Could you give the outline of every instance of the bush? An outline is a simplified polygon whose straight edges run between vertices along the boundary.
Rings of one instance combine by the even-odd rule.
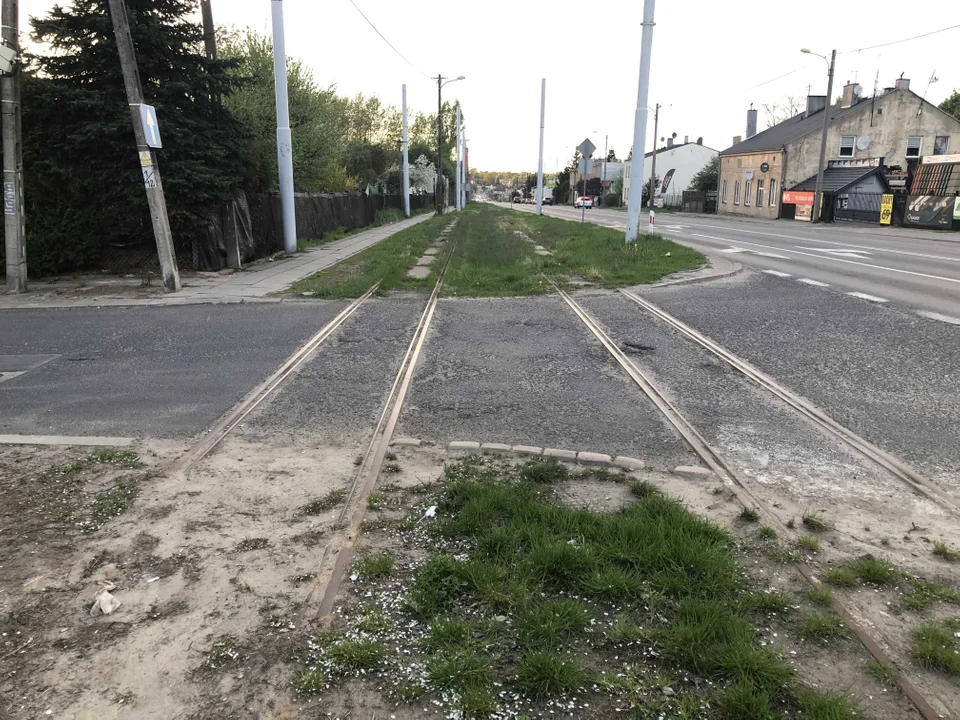
[[[609,193],[602,198],[602,206],[607,207],[619,207],[621,203],[621,199],[619,195],[613,193]]]

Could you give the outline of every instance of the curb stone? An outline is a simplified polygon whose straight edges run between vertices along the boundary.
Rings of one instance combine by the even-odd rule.
[[[577,453],[574,451],[550,448],[545,448],[543,452],[543,456],[557,459],[558,460],[565,460],[573,462],[577,460]]]
[[[714,474],[710,469],[698,466],[678,466],[673,469],[672,473],[688,479],[697,480],[704,480],[712,478]]]
[[[493,454],[546,457],[568,462],[590,465],[616,468],[626,472],[638,471],[646,468],[643,460],[626,456],[614,457],[608,454],[580,451],[522,445],[511,445],[499,443],[482,443],[475,441],[452,441],[447,446],[448,452],[469,453],[481,452]],[[713,473],[703,468],[685,468],[681,466],[673,471],[678,474],[683,470],[692,470],[696,479],[704,479]],[[421,440],[401,438],[390,444],[408,444],[420,446]]]

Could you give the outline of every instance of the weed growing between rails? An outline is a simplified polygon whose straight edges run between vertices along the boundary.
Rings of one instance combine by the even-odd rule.
[[[759,641],[758,625],[771,615],[794,613],[788,598],[758,591],[739,564],[730,532],[692,513],[648,483],[635,483],[632,501],[615,513],[565,507],[558,499],[558,486],[571,482],[626,482],[632,478],[611,473],[600,479],[553,462],[534,461],[522,466],[473,456],[447,466],[443,482],[426,493],[408,493],[409,515],[386,529],[394,554],[360,556],[351,575],[351,595],[337,607],[334,628],[314,638],[301,656],[303,670],[294,685],[305,698],[327,698],[354,678],[372,679],[398,707],[418,717],[432,708],[459,717],[606,717],[628,711],[639,717],[765,718],[770,717],[857,718],[849,698],[808,688],[773,646]],[[833,618],[808,620],[811,639],[837,638]]]

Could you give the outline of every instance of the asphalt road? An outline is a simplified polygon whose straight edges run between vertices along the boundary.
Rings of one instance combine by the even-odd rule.
[[[768,273],[787,284],[801,283],[827,292],[853,295],[866,302],[897,305],[930,320],[960,325],[960,235],[849,223],[814,225],[804,222],[743,220],[735,218],[660,212],[656,217],[656,231],[710,255],[722,256]],[[589,222],[625,229],[626,212],[609,209],[590,209],[585,214]],[[581,211],[567,206],[545,207],[545,214],[570,220],[580,220]],[[515,205],[518,210],[533,212],[534,206]],[[646,213],[640,221],[648,222]]]
[[[0,383],[0,433],[7,434],[190,438],[208,427],[274,371],[345,306],[343,301],[254,304],[8,310],[0,313],[0,371],[28,371]]]

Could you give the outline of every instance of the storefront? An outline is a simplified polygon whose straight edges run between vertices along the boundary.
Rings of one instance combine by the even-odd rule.
[[[927,228],[960,230],[960,154],[925,156],[916,172],[910,190],[904,215],[904,225]]]

